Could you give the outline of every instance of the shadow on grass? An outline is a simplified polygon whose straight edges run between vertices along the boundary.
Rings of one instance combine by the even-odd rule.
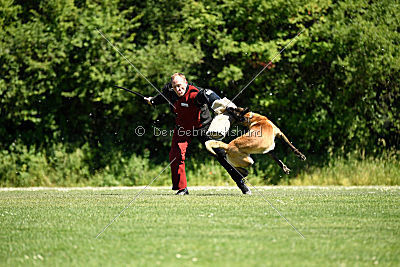
[[[178,198],[180,197],[189,198],[192,196],[235,196],[242,195],[239,193],[212,193],[204,192],[206,193],[201,193],[190,191],[189,195],[181,196],[176,196]],[[176,193],[177,192],[172,192],[170,193],[151,193],[145,194],[148,196],[175,196]]]
[[[192,194],[191,192],[191,195],[196,196],[237,196],[242,194],[236,193],[194,193]]]

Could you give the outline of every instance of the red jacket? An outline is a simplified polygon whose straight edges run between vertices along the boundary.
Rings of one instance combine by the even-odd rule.
[[[175,107],[174,112],[176,115],[176,125],[182,127],[186,130],[196,129],[202,126],[200,118],[201,109],[195,104],[195,99],[199,91],[195,86],[189,85],[187,90],[183,96],[178,98],[178,100],[173,103],[174,107]]]
[[[204,126],[210,123],[212,119],[210,112],[208,108],[208,104],[207,99],[205,95],[205,89],[200,89],[193,85],[189,84],[184,96],[179,98],[171,87],[171,83],[167,83],[162,90],[162,94],[159,94],[152,98],[151,101],[152,105],[157,105],[161,104],[168,103],[166,99],[173,104],[174,108],[173,109],[171,105],[171,110],[176,116],[176,120],[175,118],[176,125],[180,126],[188,130],[196,129]]]

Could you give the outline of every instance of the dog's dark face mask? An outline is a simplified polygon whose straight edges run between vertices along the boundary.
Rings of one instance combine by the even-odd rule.
[[[249,108],[243,108],[239,107],[235,108],[229,107],[227,109],[228,114],[236,121],[239,122],[244,123],[246,119],[245,119],[244,115],[249,112]]]

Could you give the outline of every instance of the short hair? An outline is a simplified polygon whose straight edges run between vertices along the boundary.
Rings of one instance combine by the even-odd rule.
[[[173,81],[175,77],[179,76],[185,80],[187,83],[187,80],[184,74],[180,73],[174,73],[171,77],[171,83]]]

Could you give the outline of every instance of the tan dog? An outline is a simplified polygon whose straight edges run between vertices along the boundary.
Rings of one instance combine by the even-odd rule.
[[[297,156],[303,160],[307,158],[297,149],[296,149],[278,127],[277,127],[266,117],[256,113],[248,112],[248,109],[238,108],[227,108],[228,113],[237,121],[241,122],[250,129],[246,134],[245,134],[233,140],[228,144],[221,141],[214,140],[210,140],[205,143],[207,150],[214,154],[213,148],[220,148],[224,149],[227,155],[227,160],[235,167],[248,167],[254,163],[253,159],[250,156],[250,154],[265,154],[267,153],[276,161],[286,174],[289,174],[290,169],[271,152],[275,147],[274,139],[277,136],[283,139]]]

